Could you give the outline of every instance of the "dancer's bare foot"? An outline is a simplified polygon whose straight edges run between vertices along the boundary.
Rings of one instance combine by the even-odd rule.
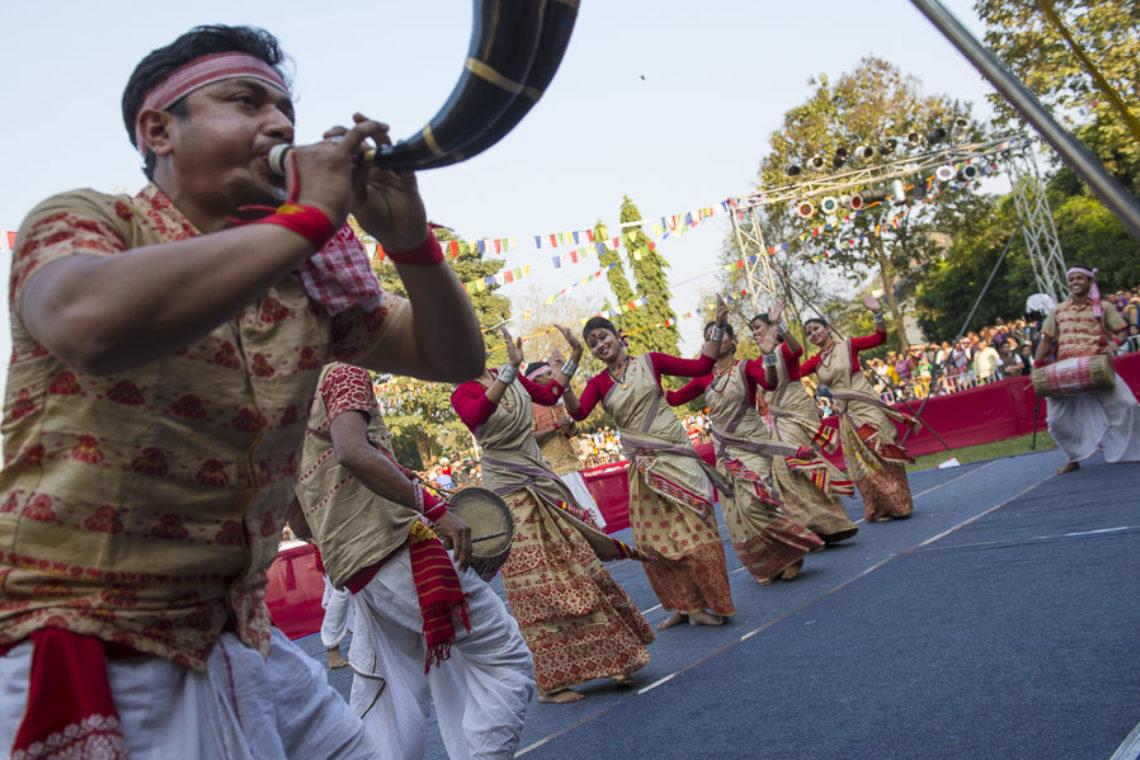
[[[657,626],[657,630],[662,631],[682,623],[688,620],[688,616],[675,611],[673,614]]]
[[[538,700],[541,703],[546,703],[565,704],[579,701],[586,696],[581,693],[568,688],[552,691],[540,693]]]
[[[1080,465],[1079,462],[1069,462],[1055,472],[1058,475],[1063,475],[1079,469]]]
[[[636,682],[631,676],[624,674],[618,674],[611,677],[617,686],[623,688],[632,688],[636,686]]]
[[[795,563],[784,569],[780,576],[781,579],[785,581],[790,581],[797,577],[801,571],[804,563],[802,558]]]
[[[348,663],[343,656],[338,647],[335,647],[327,650],[327,655],[328,669],[337,669],[346,667]]]
[[[689,624],[692,626],[704,625],[711,626],[721,626],[725,624],[726,619],[719,615],[703,611],[700,611],[689,616]]]

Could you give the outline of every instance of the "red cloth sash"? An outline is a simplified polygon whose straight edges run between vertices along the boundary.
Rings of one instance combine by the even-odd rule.
[[[470,632],[469,608],[455,567],[443,544],[431,528],[417,520],[409,531],[409,550],[413,577],[424,622],[423,631],[427,645],[425,675],[433,664],[439,665],[450,656],[451,647],[456,638],[455,627],[456,619]]]

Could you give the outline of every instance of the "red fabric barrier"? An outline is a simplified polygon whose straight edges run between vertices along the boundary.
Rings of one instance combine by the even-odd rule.
[[[268,571],[268,582],[266,602],[273,621],[291,640],[319,632],[324,612],[320,604],[324,591],[323,575],[317,570],[314,547],[304,542],[295,541],[283,545]]]

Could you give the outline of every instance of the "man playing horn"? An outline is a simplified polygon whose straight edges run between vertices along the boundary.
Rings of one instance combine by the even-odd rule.
[[[284,58],[273,35],[246,27],[200,26],[142,59],[122,96],[124,121],[150,183],[135,197],[78,190],[50,198],[31,211],[17,236],[10,283],[12,346],[3,418],[5,467],[0,475],[0,652],[0,745],[21,756],[31,747],[67,746],[69,754],[108,757],[374,757],[378,752],[316,662],[274,629],[263,597],[295,483],[308,408],[322,366],[337,356],[366,367],[456,383],[481,372],[483,348],[476,316],[429,229],[414,176],[383,172],[357,160],[367,141],[387,145],[387,127],[356,114],[352,128],[332,128],[320,144],[296,148],[289,156],[287,179],[270,172],[268,151],[294,140],[292,95],[279,67]],[[383,293],[360,244],[344,225],[349,211],[392,255],[409,297]]]
[[[470,527],[448,511],[446,503],[408,478],[409,472],[397,464],[367,370],[336,362],[322,369],[309,417],[296,492],[299,506],[289,518],[296,534],[315,538],[333,587],[351,591],[357,614],[349,655],[354,674],[349,703],[386,758],[423,758],[430,706],[434,702],[440,732],[449,757],[512,757],[522,730],[527,705],[534,692],[532,658],[516,622],[490,587],[468,566],[472,545]],[[456,554],[454,565],[440,538],[447,539]],[[470,748],[482,748],[484,754],[469,754]]]
[[[1107,462],[1140,461],[1140,406],[1128,385],[1117,376],[1113,388],[1047,398],[1048,430],[1069,461],[1056,472],[1061,475],[1077,470],[1081,462],[1102,448]],[[1051,351],[1056,344],[1056,361],[1102,354],[1112,356],[1125,336],[1126,324],[1115,308],[1102,309],[1099,290],[1095,280],[1097,270],[1078,265],[1067,270],[1067,281],[1072,296],[1051,312],[1042,327],[1042,336],[1035,358],[1036,366],[1048,364]]]

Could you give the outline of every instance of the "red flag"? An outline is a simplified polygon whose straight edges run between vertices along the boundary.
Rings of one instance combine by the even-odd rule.
[[[458,257],[459,251],[458,240],[453,240],[449,242],[450,257],[454,259]]]
[[[587,236],[589,241],[591,242],[595,242],[595,240],[594,233],[592,229],[586,231]]]
[[[557,235],[553,233],[549,234],[549,238],[553,247],[558,247]]]
[[[651,241],[650,243],[649,241],[649,246],[650,250],[654,250],[655,251],[656,246],[656,242]]]
[[[17,232],[11,231],[7,231],[7,237],[8,247],[10,250],[14,250],[14,246],[17,234]]]
[[[621,244],[621,239],[616,237],[612,239],[612,241],[613,245],[611,246],[615,249],[619,248]]]
[[[494,239],[494,243],[495,251],[497,254],[501,253],[501,239]]]
[[[514,280],[514,275],[511,270],[507,270],[504,274],[504,281],[507,283],[512,283]]]
[[[570,258],[573,263],[577,263],[578,261],[578,254],[577,250],[572,250],[570,253]]]

